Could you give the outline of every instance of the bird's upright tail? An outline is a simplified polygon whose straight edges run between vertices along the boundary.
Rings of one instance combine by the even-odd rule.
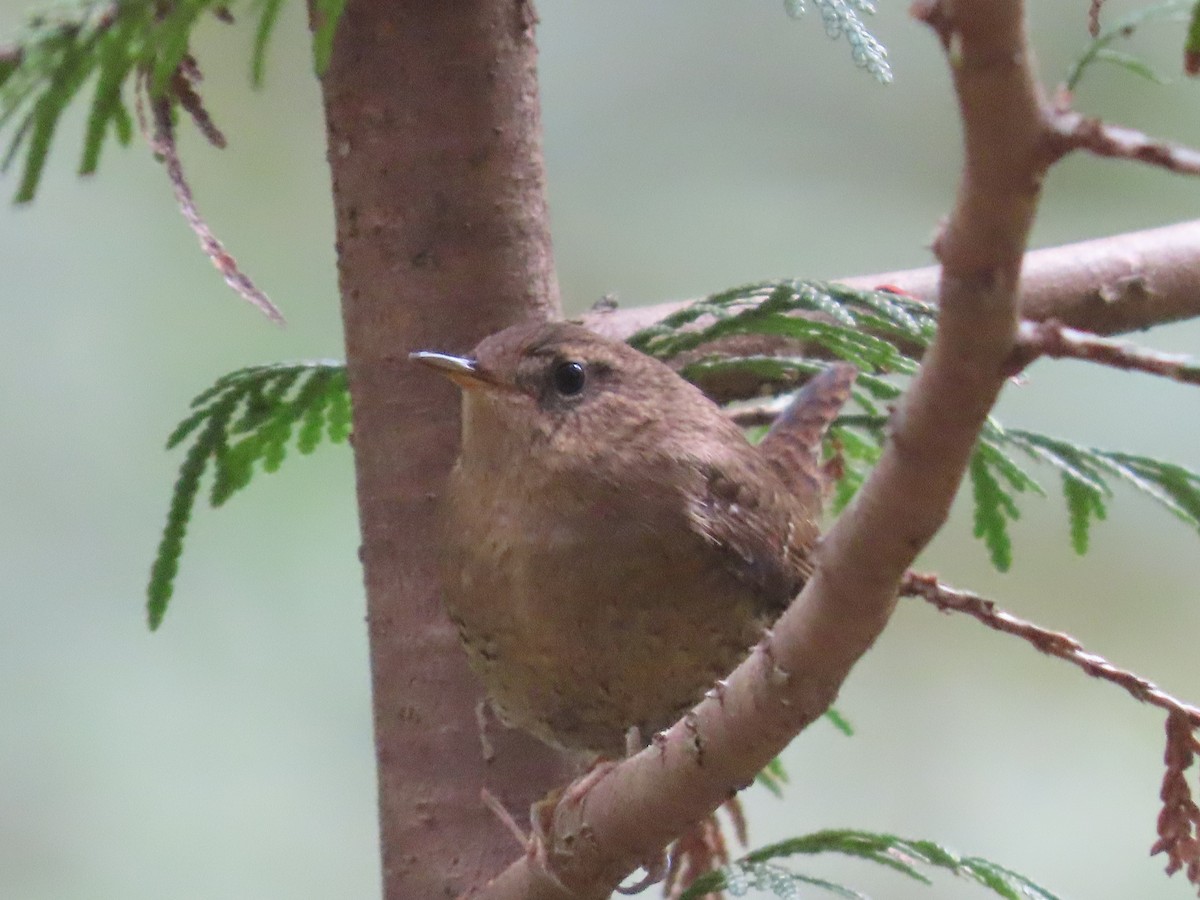
[[[826,483],[821,461],[821,449],[824,435],[848,398],[858,370],[848,363],[835,363],[811,378],[776,420],[760,444],[760,450],[798,494],[813,494],[804,498],[814,512],[820,509]]]

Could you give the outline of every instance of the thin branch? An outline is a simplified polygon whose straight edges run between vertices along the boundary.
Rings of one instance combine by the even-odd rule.
[[[1064,154],[1074,150],[1084,150],[1099,156],[1135,160],[1181,174],[1200,175],[1200,152],[1192,148],[1160,140],[1133,129],[1105,123],[1098,118],[1088,117],[1072,110],[1064,110],[1056,113],[1051,120],[1055,136],[1055,152]]]
[[[1168,353],[1139,347],[1131,343],[1103,338],[1087,332],[1069,328],[1054,320],[1039,322],[1024,321],[1019,325],[1017,345],[1014,349],[1011,372],[1015,374],[1040,357],[1069,358],[1096,363],[1124,370],[1137,371],[1189,384],[1200,384],[1200,364],[1188,355]]]
[[[1028,253],[1022,266],[1020,311],[1023,318],[1035,321],[1055,319],[1068,326],[1107,336],[1144,330],[1156,326],[1200,316],[1200,230],[1200,219],[1172,225]]]
[[[1020,284],[1020,310],[1023,318],[1038,321],[1054,318],[1069,326],[1104,335],[1125,333],[1200,316],[1200,219],[1162,227],[1032,251],[1025,255]],[[694,301],[686,300],[635,308],[591,311],[582,317],[588,328],[621,340]],[[886,285],[930,302],[936,299],[939,268],[932,266],[838,279],[855,288],[868,289]]]
[[[1156,706],[1188,723],[1190,729],[1200,729],[1200,709],[1173,696],[1137,674],[1117,667],[1101,656],[1087,651],[1076,639],[1064,633],[1047,629],[1002,610],[991,600],[971,592],[954,588],[942,583],[934,575],[908,572],[901,586],[901,595],[921,598],[943,611],[954,611],[971,616],[990,628],[1021,638],[1043,653],[1064,660],[1081,669],[1088,675],[1117,685],[1139,701]]]

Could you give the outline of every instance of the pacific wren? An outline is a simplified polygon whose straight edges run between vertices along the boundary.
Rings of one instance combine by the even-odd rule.
[[[810,571],[808,554],[816,538],[822,491],[820,437],[849,392],[855,369],[835,365],[811,380],[757,448],[718,406],[664,363],[570,323],[516,325],[484,339],[467,358],[423,351],[412,356],[451,378],[463,389],[462,448],[443,497],[443,546],[440,564],[443,600],[500,719],[559,747],[619,757],[631,726],[647,736],[670,725],[738,662],[799,591]]]

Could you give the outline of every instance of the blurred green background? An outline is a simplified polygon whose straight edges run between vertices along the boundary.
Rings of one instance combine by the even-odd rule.
[[[191,397],[220,374],[248,363],[342,354],[322,117],[299,3],[284,9],[262,92],[248,88],[250,26],[204,25],[194,46],[208,79],[205,96],[231,147],[217,153],[184,127],[183,152],[200,206],[239,261],[285,310],[291,325],[279,330],[226,290],[177,212],[164,173],[144,146],[108,148],[97,178],[75,178],[83,117],[76,111],[60,134],[40,196],[32,206],[0,211],[0,898],[360,898],[380,893],[366,650],[350,454],[338,447],[287,465],[218,512],[201,508],[192,527],[173,605],[159,634],[145,631],[142,590],[180,458],[161,446]],[[897,82],[884,88],[853,67],[845,43],[826,40],[817,17],[793,23],[776,1],[540,2],[546,152],[559,272],[571,312],[612,291],[625,305],[686,297],[769,276],[833,277],[929,263],[926,241],[951,199],[959,153],[955,108],[938,45],[896,0],[886,0],[873,28],[890,49]],[[760,842],[823,827],[854,826],[934,839],[1000,861],[1073,898],[1188,897],[1195,893],[1145,854],[1155,835],[1164,717],[1013,640],[908,600],[838,701],[859,732],[850,740],[819,723],[786,755],[793,782],[785,802],[751,791],[752,836]],[[1015,532],[1016,566],[1004,577],[990,570],[964,503],[921,565],[997,598],[1012,611],[1079,636],[1089,647],[1193,700],[1200,699],[1200,540],[1148,501],[1122,488],[1086,559],[1070,553],[1061,501],[1030,501]],[[1040,364],[1002,402],[1004,420],[1095,444],[1149,452],[1200,468],[1200,398],[1193,390],[1065,363]],[[1051,173],[1034,243],[1045,245],[1196,217],[1200,184],[1137,165],[1071,158]],[[1077,96],[1080,108],[1187,143],[1200,144],[1195,84],[1160,86],[1099,70]],[[1054,84],[1086,39],[1086,2],[1031,4],[1043,75]],[[983,897],[983,891],[944,877],[931,891],[862,865],[816,862],[807,871],[844,880],[880,898]],[[1181,30],[1160,28],[1137,44],[1166,71],[1177,72]],[[1200,327],[1160,329],[1145,340],[1164,349],[1196,350]],[[0,36],[13,34],[27,4],[0,0]],[[1109,0],[1109,19],[1134,6]]]

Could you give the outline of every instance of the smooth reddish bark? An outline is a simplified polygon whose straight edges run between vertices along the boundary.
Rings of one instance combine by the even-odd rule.
[[[349,379],[354,411],[354,446],[370,639],[385,897],[391,900],[453,896],[492,875],[514,852],[513,840],[479,799],[484,782],[516,814],[566,775],[560,759],[521,734],[494,729],[495,763],[484,763],[474,710],[480,693],[439,602],[435,571],[436,499],[459,444],[458,399],[452,386],[407,361],[407,353],[420,347],[464,352],[483,336],[520,319],[560,315],[545,205],[532,7],[516,0],[349,0],[323,83],[336,217],[338,260]]]

